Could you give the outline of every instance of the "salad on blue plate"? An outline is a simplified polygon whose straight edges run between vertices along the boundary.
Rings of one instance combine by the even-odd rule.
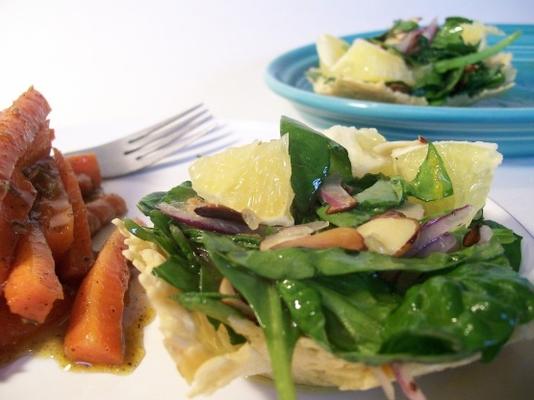
[[[501,52],[520,36],[520,32],[513,33],[490,47],[487,43],[487,35],[505,35],[498,28],[462,17],[447,17],[441,26],[435,18],[427,25],[422,25],[419,18],[395,21],[392,27],[379,36],[355,39],[352,44],[328,34],[322,35],[317,42],[319,65],[309,70],[307,74],[315,93],[366,100],[415,105],[456,106],[468,105],[490,96],[494,96],[513,87],[516,73],[511,63],[513,54]]]
[[[429,142],[420,137],[411,141],[389,142],[375,130],[335,126],[321,133],[287,117],[281,118],[279,139],[236,147],[196,160],[189,169],[191,179],[165,191],[148,194],[139,201],[138,208],[151,220],[149,225],[129,219],[117,223],[127,239],[125,255],[141,271],[139,278],[159,316],[165,343],[181,374],[192,385],[191,395],[209,394],[238,377],[260,375],[272,377],[280,400],[296,399],[295,383],[355,390],[382,386],[388,399],[393,399],[395,379],[409,399],[425,398],[412,377],[476,361],[491,362],[507,343],[534,336],[534,285],[518,273],[521,262],[521,237],[506,227],[484,217],[483,209],[494,171],[502,159],[494,144],[478,142]]]

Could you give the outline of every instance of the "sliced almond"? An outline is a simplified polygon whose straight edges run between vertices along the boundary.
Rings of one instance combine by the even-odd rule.
[[[353,228],[339,227],[312,235],[290,240],[278,244],[273,247],[277,249],[286,248],[298,247],[315,249],[342,248],[347,250],[360,251],[365,250],[366,247],[362,235],[357,230]]]
[[[358,227],[357,231],[363,236],[365,244],[369,250],[382,254],[394,256],[401,256],[408,250],[415,240],[420,229],[420,225],[418,221],[414,219],[405,217],[404,215],[396,213],[392,213],[377,217]]]

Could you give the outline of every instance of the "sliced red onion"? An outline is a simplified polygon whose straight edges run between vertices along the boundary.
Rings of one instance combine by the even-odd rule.
[[[231,234],[243,233],[250,232],[250,230],[245,224],[216,218],[209,218],[201,216],[191,211],[166,203],[160,203],[157,208],[166,215],[184,224],[197,228],[218,233]]]
[[[211,204],[207,203],[209,204],[202,205],[195,208],[194,211],[197,214],[204,217],[213,218],[237,222],[245,224],[245,222],[241,213],[231,208],[218,204]]]
[[[425,37],[430,43],[437,32],[438,28],[438,23],[435,17],[427,27],[414,30],[407,33],[400,41],[400,42],[394,46],[401,52],[407,55],[417,49],[418,39],[421,36]]]
[[[479,233],[480,237],[478,244],[481,244],[488,243],[491,239],[493,235],[493,231],[489,226],[485,225],[481,225],[479,229]]]
[[[434,18],[428,26],[423,29],[422,28],[421,35],[424,37],[430,42],[432,41],[438,29],[438,25],[437,18]]]
[[[426,400],[426,397],[416,383],[414,379],[404,365],[397,363],[392,363],[391,366],[393,370],[398,383],[405,396],[410,400]]]
[[[299,238],[310,235],[315,232],[319,230],[323,229],[329,226],[329,223],[326,221],[315,221],[308,223],[285,228],[272,235],[267,236],[260,244],[260,250],[263,251],[268,250],[281,243]]]
[[[320,198],[329,205],[326,213],[330,214],[348,210],[356,206],[357,202],[355,198],[350,195],[342,186],[340,177],[329,177],[319,190]]]
[[[458,241],[454,235],[448,232],[447,232],[436,238],[417,253],[415,257],[425,257],[433,253],[439,252],[443,253],[447,253],[455,250],[459,248],[459,244]]]
[[[417,254],[424,248],[439,237],[445,233],[453,231],[464,223],[472,211],[473,207],[469,205],[453,210],[452,212],[444,216],[433,219],[423,224],[417,238],[405,256],[409,257]]]
[[[421,34],[421,30],[417,29],[409,32],[401,39],[399,43],[395,45],[395,48],[401,52],[402,53],[407,54],[415,47],[417,43],[417,39]]]

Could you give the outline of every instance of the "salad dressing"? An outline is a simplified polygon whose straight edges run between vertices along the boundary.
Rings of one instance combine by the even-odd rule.
[[[93,365],[86,363],[77,363],[66,358],[63,351],[63,339],[68,323],[68,317],[67,313],[70,309],[71,297],[68,301],[70,306],[65,308],[63,315],[57,322],[46,327],[37,335],[32,335],[32,339],[13,346],[9,346],[9,350],[3,349],[0,353],[0,367],[25,356],[31,355],[55,360],[64,371],[83,372],[102,372],[123,375],[131,373],[141,362],[145,354],[143,344],[144,328],[154,319],[154,311],[149,306],[146,295],[137,279],[137,273],[132,269],[132,275],[125,301],[125,312],[123,321],[125,342],[125,354],[124,363],[119,365]]]

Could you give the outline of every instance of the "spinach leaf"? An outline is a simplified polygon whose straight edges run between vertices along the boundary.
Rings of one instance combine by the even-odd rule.
[[[167,260],[151,271],[156,276],[164,280],[173,286],[186,292],[198,290],[199,284],[199,274],[194,272],[191,268],[188,261],[177,255],[171,255]]]
[[[274,283],[267,281],[248,271],[239,269],[220,253],[221,241],[207,233],[204,237],[205,247],[218,270],[225,276],[247,301],[253,310],[264,332],[270,356],[274,379],[279,399],[284,400],[296,400],[295,388],[292,379],[291,364],[292,354],[298,335],[298,331],[290,319],[287,311],[283,307]],[[235,246],[232,242],[228,240],[222,245],[230,247]]]
[[[157,228],[150,228],[141,226],[132,220],[127,218],[124,222],[126,228],[130,233],[139,238],[143,240],[149,241],[153,243],[158,245],[167,255],[172,254],[175,250],[175,245],[172,239],[167,236],[163,233]]]
[[[357,253],[350,253],[338,248],[319,250],[300,248],[291,248],[265,251],[243,250],[234,245],[228,239],[211,237],[210,241],[213,248],[223,253],[228,260],[263,277],[275,280],[280,279],[305,279],[320,276],[327,276],[344,275],[357,272],[403,270],[427,272],[440,270],[456,266],[465,262],[488,260],[493,259],[503,254],[503,247],[495,241],[462,249],[452,253],[434,253],[424,258],[404,258],[392,257],[368,251]]]
[[[354,177],[350,179],[344,181],[343,183],[350,188],[350,193],[357,193],[361,192],[370,187],[380,180],[385,180],[390,179],[382,174],[372,174],[368,173],[361,177]]]
[[[419,24],[414,20],[395,20],[393,26],[390,31],[393,32],[408,32],[416,29],[419,28]]]
[[[166,192],[153,192],[143,197],[137,204],[138,209],[146,216],[148,216],[150,212],[156,209],[156,207],[162,200],[166,194]]]
[[[424,282],[409,289],[402,303],[390,316],[385,323],[384,342],[380,350],[381,354],[401,354],[422,355],[449,353],[469,353],[482,352],[483,360],[489,361],[511,335],[516,326],[534,319],[534,286],[509,268],[486,262],[463,264],[451,272],[433,277]]]
[[[260,244],[262,240],[262,236],[255,234],[238,234],[234,235],[225,235],[225,237],[229,238],[236,244],[245,248],[252,249],[258,249]],[[185,227],[184,226],[183,231],[187,238],[192,242],[196,244],[202,244],[204,231],[197,229]]]
[[[315,211],[321,220],[327,221],[334,225],[341,227],[356,227],[368,221],[375,216],[384,213],[387,209],[382,207],[378,207],[373,209],[367,209],[367,210],[357,207],[348,211],[341,212],[330,214],[327,213],[328,206],[322,206]]]
[[[184,202],[190,198],[197,196],[197,193],[192,189],[192,185],[190,181],[184,181],[179,185],[169,190],[163,198],[161,202],[169,203],[171,204],[177,202],[179,203]]]
[[[415,179],[407,184],[407,188],[408,194],[426,202],[441,199],[453,195],[453,186],[442,159],[434,145],[429,142],[428,147],[427,154],[416,175]]]
[[[439,54],[436,50],[436,55],[439,55],[439,59],[454,57],[454,56],[468,54],[477,51],[478,45],[469,45],[464,42],[462,36],[463,29],[462,25],[472,23],[472,21],[468,19],[460,17],[448,17],[439,29],[432,41],[432,49],[439,50]]]
[[[417,96],[424,96],[433,105],[438,105],[443,103],[450,94],[454,92],[457,86],[464,74],[463,68],[459,68],[444,72],[445,73],[438,73],[435,69],[431,68],[421,77],[417,81],[414,87],[413,94]]]
[[[522,34],[518,31],[506,37],[494,45],[477,52],[474,52],[454,58],[441,60],[435,63],[434,67],[437,72],[442,73],[454,69],[463,68],[471,64],[475,64],[498,53],[517,39]]]
[[[189,198],[197,195],[195,191],[192,189],[190,181],[186,181],[166,192],[154,192],[145,196],[138,202],[137,207],[144,215],[149,216],[150,212],[157,209],[157,205],[163,202],[171,203],[174,202],[184,202]]]
[[[288,134],[289,146],[289,153],[291,164],[291,183],[295,196],[292,206],[295,219],[299,222],[305,217],[312,213],[312,207],[316,200],[319,188],[329,174],[337,174],[344,178],[351,178],[351,167],[347,152],[343,147],[314,130],[299,122],[284,116],[280,120],[280,135]]]
[[[521,249],[521,245],[522,237],[504,226],[494,221],[489,220],[485,220],[481,222],[493,229],[493,239],[500,243],[504,249],[504,255],[508,260],[512,268],[517,272],[520,267],[522,258]]]
[[[320,294],[324,307],[334,314],[351,338],[351,344],[352,350],[364,353],[376,353],[380,347],[382,327],[378,320],[360,309],[357,304],[351,302],[344,296],[333,290],[313,281],[307,281],[308,285],[316,290]]]
[[[175,298],[178,302],[188,310],[201,312],[209,317],[229,325],[229,317],[240,318],[244,318],[238,310],[223,303],[219,300],[224,297],[219,293],[209,293],[190,292],[178,294]]]
[[[216,267],[208,260],[200,264],[200,277],[199,288],[200,292],[209,292],[218,291],[223,277]]]
[[[399,206],[404,202],[405,198],[404,184],[398,179],[393,179],[389,180],[379,180],[372,186],[359,193],[355,197],[358,202],[358,208],[365,210],[373,210],[379,208],[387,209]]]
[[[313,339],[323,347],[329,349],[329,343],[325,329],[325,317],[322,308],[322,302],[319,293],[312,287],[302,281],[285,279],[285,280],[277,282],[276,286],[279,294],[284,301],[291,315],[292,319],[303,333]]]
[[[485,89],[490,89],[498,87],[505,83],[506,77],[500,68],[488,68],[485,64],[480,62],[481,63],[473,64],[468,68],[466,68],[459,83],[455,89],[453,95],[464,93],[470,96],[473,96]]]

